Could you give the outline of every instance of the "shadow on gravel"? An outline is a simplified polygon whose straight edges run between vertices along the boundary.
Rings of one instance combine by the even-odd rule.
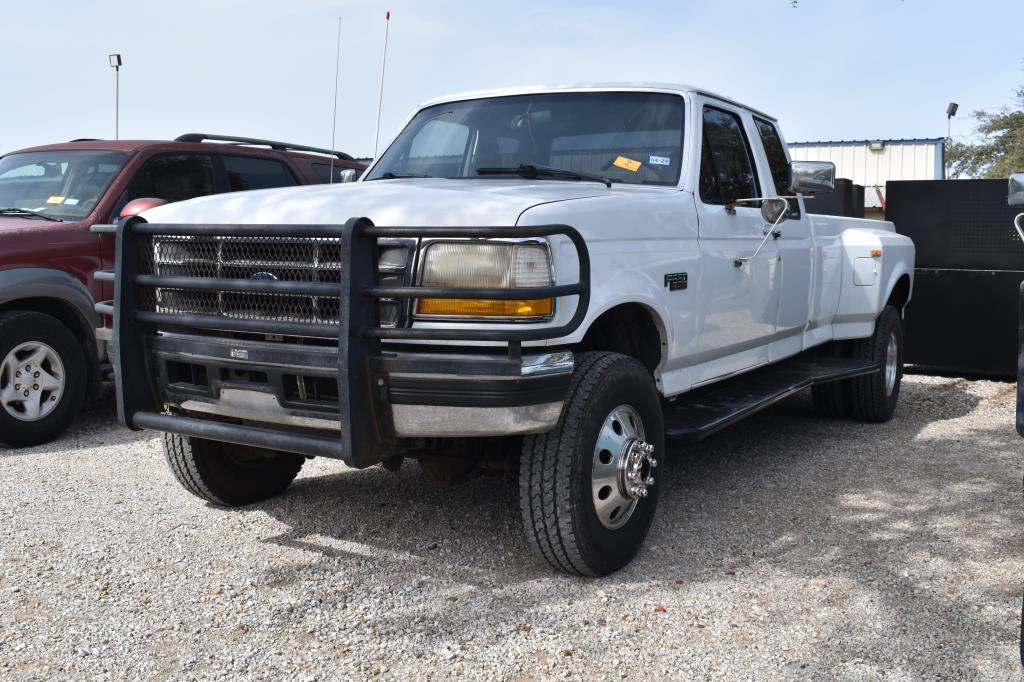
[[[936,429],[936,424],[968,415],[981,402],[962,381],[939,385],[905,383],[901,409],[888,425],[829,420],[816,416],[805,393],[692,447],[672,449],[658,516],[644,552],[628,567],[593,586],[612,591],[617,584],[672,589],[672,585],[728,582],[752,573],[827,585],[825,609],[837,610],[825,626],[850,658],[885,656],[946,646],[971,651],[970,633],[984,633],[996,615],[974,610],[979,595],[961,592],[955,581],[956,566],[1021,547],[1020,464],[1006,459],[1006,451],[1018,445],[1010,414],[1005,427],[971,433],[962,428]],[[566,598],[565,591],[588,583],[557,575],[533,558],[522,534],[513,476],[481,478],[453,488],[438,488],[424,481],[413,462],[396,475],[379,468],[299,479],[285,496],[257,506],[291,529],[263,541],[304,550],[319,556],[267,576],[268,584],[297,582],[306,569],[345,572],[348,561],[369,564],[377,573],[440,580],[506,600],[511,589],[522,612]],[[885,623],[845,623],[842,609],[848,600],[879,601],[873,610],[887,615]],[[392,620],[418,618],[426,609],[470,625],[476,616],[445,603],[430,603]],[[995,599],[1017,601],[1018,585],[1002,585]],[[791,605],[770,601],[768,609],[788,609]],[[991,643],[978,634],[977,648]],[[793,615],[780,610],[781,621]],[[532,581],[528,590],[515,587]]]
[[[676,575],[687,582],[733,579],[746,573],[784,574],[824,594],[818,615],[829,611],[830,647],[848,660],[900,661],[911,651],[932,651],[936,657],[960,656],[964,660],[992,645],[994,628],[1005,628],[1005,611],[985,611],[979,601],[1018,604],[1020,587],[1016,583],[999,586],[995,594],[982,595],[960,587],[957,577],[979,571],[979,564],[1015,558],[1023,542],[1019,459],[1006,457],[1020,447],[1009,411],[1004,424],[990,429],[940,428],[941,422],[967,416],[981,400],[968,392],[965,379],[947,384],[906,384],[897,415],[888,424],[865,424],[814,417],[809,395],[802,395],[673,457],[668,479],[671,494],[659,511],[652,537],[670,548]],[[879,621],[845,622],[844,608],[861,601],[864,613],[879,613]],[[779,621],[793,621],[794,604],[770,603]],[[1005,642],[1013,651],[1016,640]]]

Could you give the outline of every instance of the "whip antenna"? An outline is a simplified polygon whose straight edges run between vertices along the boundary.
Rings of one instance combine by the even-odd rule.
[[[379,130],[382,102],[386,62],[389,27],[391,12],[387,10],[385,18],[386,21],[381,73],[380,80],[377,119],[376,125],[373,157],[377,157],[379,138]]]
[[[331,155],[329,171],[329,184],[333,184],[334,180],[334,176],[333,172],[336,155],[337,157],[335,143],[337,115],[338,89],[340,66],[340,52],[342,21],[340,17],[338,19],[337,42],[336,53],[336,69],[334,87],[334,96],[332,122],[331,147]]]

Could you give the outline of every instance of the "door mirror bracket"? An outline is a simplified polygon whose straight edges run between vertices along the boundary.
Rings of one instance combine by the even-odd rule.
[[[762,217],[768,224],[764,232],[764,238],[752,255],[744,257],[737,257],[734,261],[734,266],[738,268],[745,263],[755,258],[769,238],[778,239],[782,233],[776,228],[785,219],[789,211],[789,203],[787,198],[781,197],[738,200],[738,203],[760,201],[762,202],[761,211]]]

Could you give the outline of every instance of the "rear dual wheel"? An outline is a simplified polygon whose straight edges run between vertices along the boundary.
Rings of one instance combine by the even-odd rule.
[[[528,541],[537,555],[559,570],[576,575],[598,576],[608,574],[629,563],[641,547],[650,528],[657,503],[659,489],[657,481],[664,467],[664,430],[660,399],[649,371],[635,359],[614,353],[590,352],[577,355],[577,366],[558,425],[548,433],[524,437],[520,467],[520,505]]]
[[[886,422],[892,417],[897,406],[903,372],[903,337],[901,316],[895,306],[886,306],[877,319],[874,332],[870,337],[853,341],[849,350],[849,356],[859,359],[872,360],[878,363],[880,370],[872,374],[845,380],[812,387],[812,399],[818,410],[827,416],[840,418],[851,416],[861,421],[874,422]]]

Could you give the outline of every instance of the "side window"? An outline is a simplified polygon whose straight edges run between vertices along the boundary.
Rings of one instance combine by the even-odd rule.
[[[735,199],[760,197],[757,178],[752,161],[749,146],[739,117],[733,113],[706,106],[703,113],[703,135],[700,186],[700,198],[706,204],[723,205]]]
[[[294,177],[284,163],[270,159],[242,156],[221,156],[228,179],[229,192],[292,186],[297,184]]]
[[[780,137],[774,125],[767,121],[755,118],[755,122],[771,171],[776,194],[780,196],[791,195],[788,188],[789,182],[789,163]],[[789,199],[790,209],[787,216],[796,220],[801,216],[798,202],[794,199]]]
[[[216,175],[212,157],[200,154],[169,154],[157,156],[148,161],[132,180],[124,196],[119,203],[118,210],[131,200],[143,197],[151,197],[163,199],[169,202],[175,202],[216,193]]]

